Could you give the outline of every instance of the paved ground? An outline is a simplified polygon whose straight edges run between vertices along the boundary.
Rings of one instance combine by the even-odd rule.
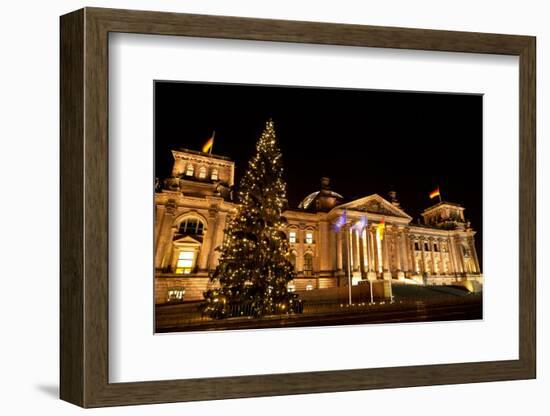
[[[394,323],[436,321],[463,320],[482,319],[482,295],[459,296],[439,293],[440,295],[421,299],[407,299],[400,295],[396,295],[396,302],[370,305],[368,303],[356,304],[352,306],[342,305],[332,305],[317,309],[313,308],[313,312],[287,316],[273,316],[260,319],[242,318],[233,318],[221,320],[212,320],[208,318],[203,318],[196,312],[197,304],[186,304],[156,307],[157,332],[172,332],[267,328],[315,326],[328,326],[354,324]]]

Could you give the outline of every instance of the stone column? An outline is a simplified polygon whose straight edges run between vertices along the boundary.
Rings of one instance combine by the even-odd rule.
[[[403,280],[405,277],[404,270],[403,272],[404,267],[403,266],[404,260],[402,257],[402,239],[403,237],[401,231],[402,230],[396,229],[395,234],[395,246],[394,244],[396,254],[397,266],[397,278]]]
[[[346,226],[345,231],[343,234],[342,238],[344,239],[344,251],[346,252],[349,257],[344,266],[345,270],[349,267],[351,267],[351,270],[353,274],[354,260],[353,243],[353,239],[350,228]],[[346,276],[347,276],[347,272],[346,271]]]
[[[329,222],[325,220],[321,220],[319,224],[319,237],[317,243],[317,252],[319,256],[319,270],[322,274],[326,275],[331,268],[330,263],[329,231],[330,232]]]
[[[437,244],[439,251],[439,266],[440,274],[444,275],[446,274],[444,262],[445,262],[444,257],[444,253],[442,249],[442,238],[437,238]]]
[[[373,266],[374,270],[377,274],[377,278],[378,276],[379,278],[378,273],[381,273],[381,268],[382,268],[381,264],[381,259],[379,253],[379,241],[377,237],[377,232],[375,227],[371,231],[372,240],[373,262]]]
[[[165,213],[165,206],[160,204],[158,204],[155,208],[155,231],[154,237],[155,251],[158,251],[158,247],[159,239],[161,234],[162,226],[164,221]]]
[[[412,244],[410,236],[408,230],[404,230],[404,246],[405,254],[407,261],[408,271],[410,275],[415,274],[414,255],[412,248]]]
[[[333,277],[337,269],[336,252],[337,254],[336,241],[336,234],[332,229],[330,226],[329,231],[329,262],[331,274]]]
[[[404,274],[405,274],[409,273],[410,269],[409,262],[407,246],[407,235],[406,235],[404,230],[402,228],[400,231],[401,243],[401,248],[400,246],[401,253],[401,261]]]
[[[394,271],[395,266],[392,261],[392,244],[394,240],[393,230],[391,226],[386,225],[385,231],[384,233],[385,247],[386,251],[385,255],[387,258],[387,270],[390,274]]]
[[[464,258],[461,245],[460,242],[460,238],[456,237],[458,238],[453,239],[455,240],[455,244],[453,245],[455,250],[458,268],[459,272],[463,275],[466,271],[465,265]]]
[[[434,238],[430,236],[429,241],[430,255],[432,267],[432,274],[435,275],[439,272],[436,267],[436,261],[434,251]]]
[[[420,261],[417,266],[417,253],[414,246],[416,237],[409,236],[409,241],[410,245],[409,246],[409,250],[411,254],[411,265],[414,270],[415,274],[420,274],[421,270],[420,269]]]
[[[379,235],[377,231],[375,230],[374,232],[376,240],[376,248],[377,270],[378,274],[379,272],[379,277],[382,278],[383,274],[383,247],[382,240],[379,239]]]
[[[387,235],[384,235],[384,237],[382,241],[382,253],[383,265],[383,278],[386,280],[391,280],[390,264],[388,244],[388,239]]]
[[[367,276],[369,280],[376,280],[377,276],[376,271],[376,258],[377,254],[375,250],[375,239],[372,228],[368,227],[366,229],[367,238],[367,242],[369,255],[369,270]]]
[[[351,266],[352,274],[358,270],[359,259],[358,258],[357,240],[357,236],[355,230],[350,227],[348,236],[350,240],[351,248],[351,259],[352,261]]]
[[[164,215],[162,219],[162,224],[160,230],[160,235],[158,239],[155,261],[155,268],[164,268],[170,265],[172,250],[172,242],[175,230],[173,225],[177,208],[176,204],[174,200],[169,200],[166,204],[164,211]]]
[[[210,213],[209,223],[210,223],[209,229],[210,233],[209,244],[205,266],[205,268],[209,271],[213,270],[213,262],[218,234],[219,221],[218,218],[218,211]]]
[[[370,243],[371,238],[369,226],[365,227],[365,246],[367,253],[367,272],[374,270],[374,268],[372,264],[372,253]]]
[[[337,232],[336,233],[336,268],[339,273],[342,273],[344,269],[343,264],[343,244],[342,237],[343,231],[341,230]]]
[[[162,255],[163,241],[161,237],[163,237],[163,232],[165,225],[165,221],[166,213],[164,205],[157,208],[157,214],[155,220],[155,228],[154,245],[155,255],[154,264],[155,268],[159,268],[161,263]]]
[[[351,249],[350,240],[350,232],[348,227],[343,227],[341,232],[342,236],[343,248],[342,252],[343,256],[343,266],[345,286],[347,283],[348,273],[351,273],[351,255],[350,257],[351,252],[350,247]]]
[[[364,230],[361,230],[361,234],[359,234],[359,231],[356,231],[359,245],[359,269],[361,274],[361,278],[363,281],[366,277],[365,264],[365,249],[364,234]]]
[[[352,274],[356,271],[358,266],[357,249],[357,242],[356,233],[354,229],[350,228],[348,232],[348,237],[350,238],[351,250],[351,266]]]
[[[451,269],[452,274],[457,275],[459,272],[458,264],[455,251],[453,239],[450,235],[447,240],[448,247],[450,259],[451,261],[451,265],[452,271]]]
[[[476,249],[475,246],[474,238],[473,237],[469,237],[468,239],[470,248],[474,262],[476,270],[477,273],[481,273],[480,265],[479,262]]]
[[[361,237],[363,241],[363,247],[364,263],[363,267],[365,272],[365,277],[369,270],[369,263],[368,242],[368,232],[366,227],[362,229]]]
[[[209,210],[207,221],[206,229],[204,233],[203,240],[200,250],[199,255],[198,261],[197,261],[199,272],[203,274],[208,272],[208,261],[210,257],[211,253],[211,249],[213,244],[213,240],[215,236],[217,223],[216,212],[213,210]]]
[[[416,259],[416,251],[414,245],[415,236],[408,235],[408,249],[410,254],[411,266],[411,270],[414,274],[418,274],[420,271],[417,266]]]
[[[296,269],[299,274],[303,274],[304,265],[304,261],[305,247],[304,249],[305,234],[303,230],[298,228],[297,233],[297,244],[295,244],[295,248],[297,253],[296,265]]]
[[[174,246],[173,242],[174,236],[178,227],[172,226],[169,231],[168,238],[166,239],[164,252],[162,262],[162,267],[172,267],[171,273],[175,271],[174,266],[175,261],[173,261],[174,253]]]
[[[360,237],[359,231],[355,230],[354,229],[353,233],[355,237],[355,246],[354,244],[356,254],[355,258],[356,262],[355,271],[361,271],[361,266],[362,268],[361,261],[362,256],[361,254],[361,250]]]
[[[438,252],[435,252],[436,260],[437,258],[438,270],[440,275],[444,275],[445,274],[444,270],[443,259],[443,254],[441,250],[441,243],[439,238],[436,238],[435,243],[436,244],[438,248]]]
[[[427,272],[427,269],[425,255],[425,249],[424,251],[425,245],[425,241],[426,241],[423,236],[419,241],[420,246],[421,250],[422,262],[422,272],[425,273]]]

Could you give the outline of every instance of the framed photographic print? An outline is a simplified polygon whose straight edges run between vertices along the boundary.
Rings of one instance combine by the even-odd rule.
[[[482,96],[301,87],[158,81],[154,82],[155,145],[155,332],[167,332],[371,323],[482,319],[482,230]],[[443,199],[444,187],[443,182],[469,210],[468,218],[463,205]],[[382,137],[396,145],[389,152]],[[468,169],[464,170],[464,153],[469,158]],[[418,176],[410,170],[424,166]],[[422,136],[422,143],[410,138]]]
[[[91,407],[535,378],[535,38],[527,36],[487,34],[88,8],[61,17],[61,398],[84,407]]]

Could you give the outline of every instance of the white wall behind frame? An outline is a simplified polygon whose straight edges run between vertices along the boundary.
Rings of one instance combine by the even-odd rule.
[[[53,0],[46,2],[21,0],[16,2],[6,2],[0,15],[3,57],[0,74],[2,80],[0,138],[0,183],[8,203],[0,204],[2,278],[2,301],[0,305],[3,341],[0,346],[1,389],[4,393],[0,406],[1,414],[25,414],[82,415],[85,411],[57,399],[58,382],[58,278],[58,182],[58,123],[59,51],[58,16],[83,6],[114,7],[149,10],[349,23],[537,35],[537,76],[538,116],[537,120],[538,256],[538,380],[352,392],[185,403],[86,410],[89,415],[232,415],[255,414],[274,416],[301,414],[334,415],[342,412],[384,415],[461,416],[472,414],[524,415],[547,415],[550,362],[546,357],[549,329],[546,317],[550,292],[544,278],[549,265],[547,251],[550,222],[544,218],[549,206],[548,191],[550,153],[546,117],[550,93],[549,77],[550,33],[547,1],[464,0],[456,1],[424,0],[361,1],[285,0],[262,2],[251,0],[116,0]],[[21,231],[33,228],[28,218],[35,218],[40,227],[41,250],[33,251],[33,264],[40,264],[39,272],[22,275],[21,271],[29,262],[29,233]],[[27,289],[22,303],[22,286]],[[20,27],[24,15],[25,28]]]
[[[119,34],[112,34],[110,41],[111,76],[110,95],[110,251],[110,377],[113,382],[273,373],[474,361],[517,358],[517,333],[518,195],[508,190],[518,188],[517,115],[518,61],[514,57],[291,44]],[[153,84],[154,79],[290,85],[303,85],[484,94],[484,273],[487,278],[483,321],[395,325],[352,326],[297,329],[176,334],[151,336],[153,321],[151,179],[153,175]],[[233,360],[173,359],[185,349],[185,357],[217,357],[220,344]],[[334,354],[334,340],[357,347],[358,354]],[[294,345],[289,354],[277,354],[280,345]],[[508,245],[501,244],[503,222],[509,236]],[[416,340],[404,350],[402,339]]]

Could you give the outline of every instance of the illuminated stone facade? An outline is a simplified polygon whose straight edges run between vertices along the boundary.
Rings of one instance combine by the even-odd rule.
[[[412,218],[401,208],[393,191],[386,200],[376,193],[344,204],[342,196],[331,190],[329,180],[323,177],[320,190],[306,197],[297,209],[288,210],[283,214],[289,222],[285,231],[290,244],[291,260],[295,265],[297,277],[288,287],[296,291],[346,286],[350,280],[357,285],[360,281],[381,279],[419,284],[447,284],[479,287],[483,280],[474,242],[475,232],[464,217],[464,208],[454,203],[440,202],[426,209],[422,214],[423,223],[413,223]],[[223,242],[224,230],[237,208],[232,195],[234,183],[234,164],[229,158],[186,150],[172,152],[174,159],[172,177],[158,183],[155,195],[155,289],[157,304],[173,301],[201,299],[203,291],[210,287],[209,276],[218,263],[220,253],[216,250]],[[361,229],[353,226],[366,218],[367,226]],[[381,236],[377,229],[382,220],[385,225]],[[338,224],[345,212],[346,224]]]

